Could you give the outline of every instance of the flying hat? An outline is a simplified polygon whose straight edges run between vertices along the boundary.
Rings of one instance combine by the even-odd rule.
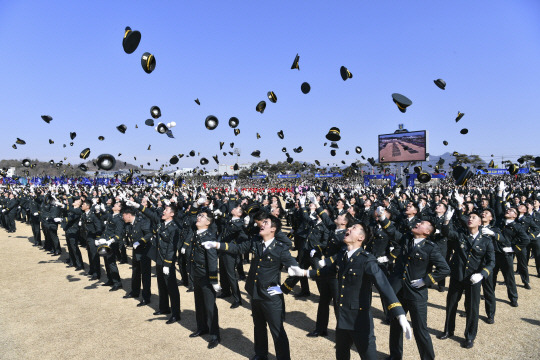
[[[337,143],[338,142],[331,142],[330,148],[337,149],[339,149],[339,147]]]
[[[515,164],[510,164],[508,168],[506,169],[509,171],[510,175],[513,175],[517,174],[519,170],[519,166]]]
[[[435,85],[440,88],[440,89],[445,90],[446,82],[442,79],[436,79],[438,80],[434,80]]]
[[[85,149],[81,151],[80,156],[81,159],[87,159],[90,154],[90,148],[85,148]]]
[[[96,162],[99,169],[106,170],[106,171],[110,170],[114,168],[116,164],[116,160],[115,159],[112,155],[108,154],[102,154],[100,155],[99,155]]]
[[[191,157],[195,156],[195,151],[193,150],[191,150],[189,154]]]
[[[224,143],[225,142],[220,142],[220,150],[222,150]]]
[[[348,154],[350,153],[348,149],[345,153],[346,155],[350,155]]]
[[[254,157],[255,157],[259,158],[260,156],[260,150],[256,150],[254,151],[250,154]]]
[[[430,174],[426,172],[422,172],[418,174],[417,178],[420,183],[428,183],[431,179],[431,174]]]
[[[331,156],[335,156],[336,154],[336,150],[332,149],[330,152]]]
[[[346,81],[348,79],[353,77],[353,75],[345,66],[341,66],[340,71],[341,76],[344,81]]]
[[[239,135],[240,133],[240,129],[234,129],[233,131],[235,136]]]
[[[112,253],[112,251],[110,247],[106,245],[100,245],[97,250],[98,254],[101,256],[106,256],[111,253]]]
[[[127,129],[126,125],[122,124],[116,127],[118,131],[119,131],[123,134],[125,134],[125,133]]]
[[[402,113],[405,113],[408,106],[412,105],[412,101],[408,98],[405,96],[398,93],[393,93],[392,96],[394,102]]]
[[[165,124],[161,123],[159,123],[156,128],[156,131],[161,134],[162,134],[166,133],[169,129],[167,128]]]
[[[257,104],[256,109],[256,111],[262,113],[260,114],[264,113],[264,111],[266,107],[266,103],[265,101],[261,101]]]
[[[277,134],[280,139],[284,139],[284,135],[283,130],[279,130],[281,131],[277,132]]]
[[[460,130],[460,133],[464,135],[468,133],[468,129],[466,128],[464,128]]]
[[[212,116],[214,115],[210,115],[206,117],[205,122],[205,127],[209,130],[213,130],[218,127],[219,122],[217,118],[218,117]]]
[[[234,142],[232,142],[229,144],[231,149],[234,148]]]
[[[256,134],[257,139],[260,139],[261,137],[259,133]]]
[[[458,114],[455,120],[457,123],[465,114],[458,111]]]
[[[134,31],[129,27],[125,27],[125,32],[122,43],[123,48],[126,53],[129,54],[133,53],[137,48],[140,42],[141,38],[141,33],[138,31]]]
[[[447,146],[448,145],[448,141],[444,140],[443,143],[443,145]]]
[[[80,164],[78,167],[81,171],[85,172],[88,171],[88,167],[84,164]]]
[[[294,160],[292,157],[288,156],[286,160],[290,165]]]
[[[101,141],[103,141],[105,139],[104,136],[98,136],[98,140]]]
[[[362,148],[360,146],[356,146],[355,151],[358,155],[359,154],[362,152]]]
[[[213,158],[218,165],[219,163],[218,155],[214,155]]]
[[[239,125],[239,121],[238,118],[235,117],[231,117],[229,120],[229,125],[231,128],[235,128]]]
[[[299,55],[297,54],[295,58],[291,67],[291,69],[296,69],[300,70],[299,67]]]
[[[457,166],[452,170],[452,175],[456,182],[456,185],[465,185],[467,182],[474,174],[470,169],[469,167]]]
[[[305,82],[304,81],[301,85],[301,89],[302,93],[307,94],[310,92],[311,88],[309,83]]]
[[[293,148],[293,151],[296,153],[301,153],[303,150],[302,146],[297,147],[299,148]]]
[[[494,160],[491,160],[488,165],[489,168],[493,168],[494,166]]]
[[[282,150],[282,152],[286,153],[287,151],[286,147],[283,147]]]
[[[416,166],[413,168],[415,173],[420,174],[422,171],[422,167],[420,166]]]
[[[70,142],[70,146],[73,146],[74,143],[72,142]]]
[[[194,100],[198,105],[200,105],[200,101],[198,98]]]
[[[77,135],[76,132],[70,132],[70,139],[73,140],[74,140]]]
[[[330,140],[331,141],[338,141],[342,138],[340,136],[340,132],[339,128],[335,127],[332,127],[329,131],[327,135],[326,134],[326,139]]]
[[[233,167],[234,172],[235,171],[239,169],[239,166],[236,162]]]
[[[151,113],[152,118],[157,119],[160,117],[161,117],[161,111],[159,107],[157,106],[152,106],[150,110],[150,115]]]
[[[269,91],[267,94],[268,99],[273,103],[276,103],[277,101],[277,97],[273,91]]]
[[[369,164],[372,166],[375,166],[376,162],[375,162],[374,158],[371,157],[367,159]]]
[[[50,139],[49,140],[49,144],[54,144],[54,140]]]
[[[54,165],[55,164],[54,160],[50,160],[49,163],[50,165]]]
[[[518,158],[517,160],[519,164],[523,164],[525,161],[526,160],[522,157]]]
[[[25,159],[22,161],[22,165],[25,167],[30,167],[31,165],[31,161],[29,159]]]
[[[170,164],[174,165],[178,163],[179,159],[176,155],[173,155],[170,159],[170,161],[169,159]]]
[[[319,161],[317,160],[315,160],[315,162],[317,166],[321,166]]]
[[[205,165],[207,165],[209,163],[208,159],[207,159],[203,157],[203,158],[200,159],[200,164],[204,166]]]
[[[146,52],[142,55],[141,60],[141,67],[142,65],[144,71],[149,74],[155,69],[156,65],[156,61],[154,55],[150,54],[149,52]]]
[[[53,119],[51,116],[47,115],[42,115],[41,117],[46,123],[50,123]]]

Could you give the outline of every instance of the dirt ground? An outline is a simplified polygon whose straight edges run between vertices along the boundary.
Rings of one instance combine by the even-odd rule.
[[[167,359],[231,359],[248,358],[253,355],[253,326],[248,297],[241,282],[244,306],[234,310],[229,309],[230,300],[217,299],[222,343],[215,349],[207,350],[207,338],[188,338],[189,334],[195,330],[194,293],[187,293],[185,287],[180,287],[182,318],[178,324],[166,325],[167,316],[152,316],[158,305],[156,277],[152,279],[152,305],[140,308],[135,306],[139,301],[122,298],[126,291],[109,292],[109,287],[99,286],[106,280],[104,269],[102,282],[89,281],[83,274],[65,266],[66,252],[58,259],[32,246],[30,226],[17,222],[17,233],[9,234],[0,229],[0,359],[117,359],[140,358]],[[525,290],[518,279],[519,308],[510,308],[504,285],[497,285],[496,292],[498,306],[494,325],[486,325],[484,306],[481,302],[479,329],[474,348],[469,350],[460,348],[466,319],[457,316],[456,338],[443,341],[434,338],[444,327],[444,309],[446,293],[429,290],[428,324],[437,357],[441,359],[538,359],[540,351],[540,310],[538,298],[540,279],[534,275],[531,279],[532,290]],[[330,330],[328,337],[308,338],[305,334],[314,329],[318,297],[315,283],[311,281],[312,296],[305,300],[297,300],[291,295],[286,296],[287,314],[285,328],[288,335],[293,359],[335,359],[334,347],[335,331]],[[379,358],[383,359],[389,354],[388,345],[389,326],[382,324],[380,300],[375,292],[373,298],[373,311]],[[418,353],[414,339],[404,343],[404,359],[418,359]],[[119,265],[124,288],[129,290],[130,264]],[[335,328],[335,320],[331,314],[329,329]],[[269,334],[269,350],[274,354],[273,343]],[[65,251],[65,239],[62,233],[61,242]],[[86,250],[82,249],[83,257],[87,261]],[[531,265],[531,274],[537,274]],[[354,352],[352,358],[359,358]]]

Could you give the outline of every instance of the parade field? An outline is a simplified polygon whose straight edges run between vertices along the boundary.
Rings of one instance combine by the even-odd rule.
[[[253,325],[248,297],[244,289],[244,282],[240,282],[244,305],[236,310],[229,309],[229,300],[217,299],[221,332],[221,342],[217,348],[208,351],[206,336],[191,339],[188,335],[196,329],[193,293],[188,293],[186,287],[180,286],[181,306],[181,322],[166,326],[167,316],[154,316],[158,302],[156,277],[152,277],[152,297],[150,306],[136,307],[138,301],[122,298],[124,291],[108,292],[109,287],[100,286],[103,282],[90,281],[83,274],[65,266],[66,252],[64,235],[60,237],[64,252],[60,258],[50,256],[32,245],[30,226],[17,223],[17,232],[10,234],[0,229],[0,295],[2,302],[0,309],[0,359],[117,359],[140,358],[165,359],[231,359],[248,358],[253,355]],[[429,291],[428,325],[437,359],[536,359],[540,350],[540,310],[537,299],[540,286],[540,279],[536,277],[534,267],[530,266],[532,290],[525,290],[517,276],[519,299],[519,308],[512,308],[508,303],[501,273],[496,291],[497,307],[494,325],[485,324],[484,302],[480,303],[480,316],[479,329],[474,348],[469,350],[461,348],[465,318],[457,316],[456,337],[444,341],[436,339],[444,324],[444,306],[447,292]],[[290,341],[292,359],[334,359],[335,317],[330,315],[329,337],[307,338],[306,333],[314,329],[318,296],[316,284],[310,279],[311,297],[298,300],[287,294],[285,327]],[[389,326],[383,324],[380,300],[374,291],[373,312],[379,360],[389,355],[388,344]],[[404,359],[418,359],[418,351],[414,340],[404,342]],[[119,264],[124,289],[128,289],[131,272],[129,264]],[[270,358],[274,359],[274,347],[269,335]],[[87,268],[87,252],[82,248],[83,258]],[[459,307],[459,313],[463,312],[463,300]],[[358,358],[357,352],[351,358]]]

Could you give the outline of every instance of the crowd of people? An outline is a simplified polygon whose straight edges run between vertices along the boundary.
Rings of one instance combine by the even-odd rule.
[[[160,304],[154,315],[170,314],[167,325],[181,321],[178,273],[184,286],[194,295],[197,329],[189,337],[209,336],[208,349],[216,348],[221,342],[217,298],[232,297],[233,310],[243,304],[239,282],[245,280],[245,289],[250,297],[254,328],[254,359],[266,359],[268,355],[268,328],[273,338],[277,359],[290,359],[289,341],[283,323],[285,312],[284,295],[290,293],[298,282],[300,289],[294,297],[311,296],[308,278],[314,279],[320,295],[315,328],[306,335],[310,337],[326,336],[331,312],[337,320],[335,353],[337,359],[349,359],[353,343],[362,359],[376,359],[377,355],[371,306],[373,286],[378,290],[390,330],[390,359],[401,359],[403,355],[403,335],[410,339],[413,333],[421,359],[434,359],[435,354],[427,325],[428,288],[447,293],[445,325],[438,338],[443,340],[454,336],[457,307],[464,292],[466,317],[464,348],[473,348],[477,332],[482,291],[488,324],[494,324],[496,311],[495,288],[498,273],[502,272],[511,307],[519,307],[514,261],[523,291],[531,290],[528,268],[530,260],[536,263],[536,276],[540,276],[540,177],[535,175],[505,176],[482,175],[472,178],[466,186],[455,186],[450,179],[413,188],[401,186],[373,186],[329,180],[319,184],[272,184],[224,183],[176,186],[173,182],[161,187],[138,185],[107,186],[103,185],[12,185],[3,187],[0,199],[1,225],[8,232],[16,232],[16,219],[31,225],[34,245],[57,257],[64,251],[58,236],[59,226],[65,234],[69,266],[115,291],[123,288],[121,277],[132,277],[124,298],[140,299],[138,306],[150,305],[152,266],[154,262]],[[120,274],[117,263],[132,264],[132,274]],[[83,262],[81,248],[88,252],[88,265]],[[243,271],[245,262],[250,264],[247,274]],[[107,274],[102,275],[102,261]],[[405,317],[410,314],[411,326]]]

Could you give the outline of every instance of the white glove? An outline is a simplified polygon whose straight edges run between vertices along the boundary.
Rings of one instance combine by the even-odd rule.
[[[398,318],[400,326],[401,326],[406,339],[409,340],[411,339],[412,335],[412,330],[410,325],[407,320],[405,315],[399,315]]]
[[[214,215],[219,216],[223,215],[222,214],[222,213],[219,209],[214,211]]]
[[[412,280],[411,283],[412,286],[418,289],[425,286],[425,283],[423,279],[415,279],[417,280]]]
[[[512,247],[505,247],[501,249],[506,253],[512,253],[514,252]]]
[[[501,195],[505,189],[505,185],[504,181],[501,181],[499,184],[498,189],[498,191]]]
[[[102,204],[100,206],[101,211],[105,212],[105,206],[106,205]]]
[[[457,201],[459,205],[463,204],[464,200],[465,199],[461,196],[459,194],[456,188],[455,192],[455,196],[456,200]]]
[[[300,202],[301,207],[305,207],[305,205],[306,197],[304,196],[300,196],[299,200]]]
[[[316,251],[317,250],[313,249],[310,251],[310,257],[313,257],[315,255]]]
[[[449,206],[444,216],[445,220],[446,221],[450,221],[452,218],[454,214],[454,210],[450,207]]]
[[[40,213],[36,212],[32,214],[35,216],[38,216],[39,214]]]
[[[302,277],[306,276],[306,272],[298,266],[291,266],[288,268],[288,272],[289,276],[298,276]]]
[[[182,253],[180,254],[185,254],[186,252],[186,248],[184,247],[182,247],[180,251]]]
[[[167,276],[169,275],[169,270],[171,269],[167,266],[165,267],[163,267],[163,274]]]
[[[170,200],[166,199],[164,199],[163,202],[166,206],[169,206],[171,202]]]
[[[483,277],[481,273],[476,273],[472,275],[471,274],[470,280],[473,285],[477,283],[478,283],[483,280]]]
[[[315,195],[313,193],[309,192],[308,195],[308,200],[312,203],[316,204],[317,203]]]
[[[219,284],[212,284],[212,286],[215,292],[220,292],[222,288],[221,287]]]
[[[135,249],[141,244],[139,242],[135,242],[133,245],[133,249]]]
[[[100,205],[95,205],[94,207],[94,211],[97,213],[101,212],[100,211]]]
[[[379,220],[382,221],[386,219],[385,213],[385,211],[384,207],[380,206],[376,209],[377,214],[378,212]]]
[[[495,233],[490,229],[486,227],[482,227],[482,230],[481,231],[482,235],[486,235],[493,236]]]
[[[214,241],[206,241],[201,244],[205,249],[207,249],[218,248],[219,244],[218,242]]]
[[[6,212],[6,209],[2,209],[2,213]]]
[[[97,239],[99,240],[95,240],[95,246],[99,246],[105,244],[106,244],[107,241],[104,239]]]
[[[395,193],[396,196],[400,196],[399,195],[401,191],[401,188],[397,187],[399,188],[396,188]]]
[[[53,218],[54,222],[59,223],[62,221],[62,218],[57,218],[59,217],[55,218],[54,219]]]
[[[250,218],[249,215],[245,217],[244,218],[244,226],[248,227],[246,226],[248,226],[250,222]]]
[[[108,240],[104,243],[108,246],[112,246],[110,245],[116,241],[113,239],[109,239],[111,240]]]
[[[378,257],[377,260],[380,263],[385,263],[389,261],[388,257],[386,256],[380,256],[382,257]]]
[[[96,205],[98,200],[97,198],[93,198],[92,201],[93,205]]]
[[[196,204],[199,206],[203,205],[206,201],[207,200],[205,196],[201,196],[197,201]]]
[[[269,295],[274,296],[274,295],[278,295],[283,293],[280,287],[281,286],[272,286],[267,289]]]
[[[318,264],[320,268],[325,267],[326,265],[326,264],[325,260],[322,259],[318,261]]]

